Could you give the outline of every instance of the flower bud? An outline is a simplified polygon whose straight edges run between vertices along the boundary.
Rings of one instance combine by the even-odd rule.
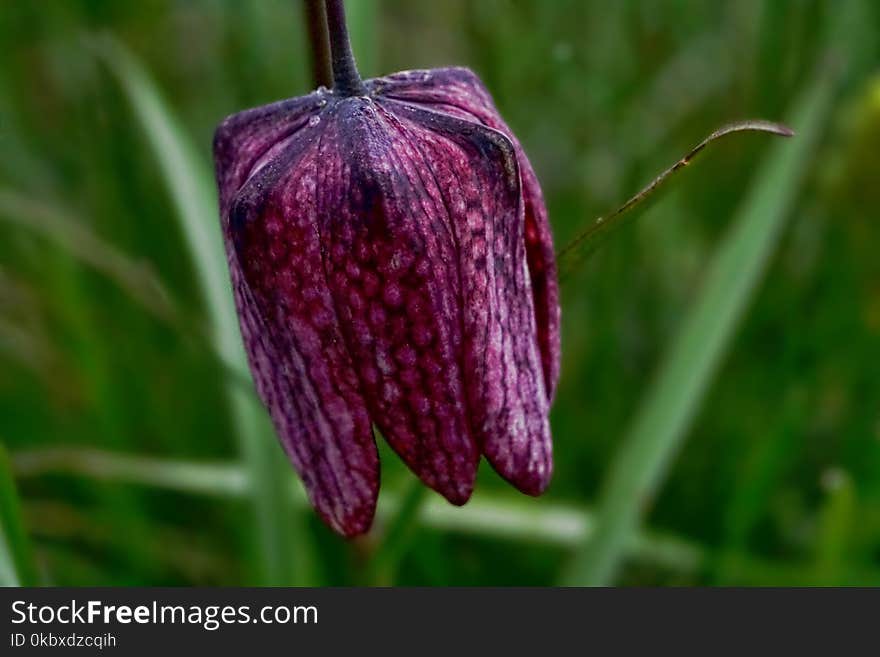
[[[379,484],[378,457],[372,430],[374,424],[407,465],[425,483],[454,504],[464,504],[471,495],[481,454],[519,490],[535,496],[546,490],[552,471],[549,408],[559,373],[559,297],[551,233],[539,184],[524,152],[499,115],[482,83],[469,69],[449,68],[401,73],[366,81],[353,93],[326,90],[239,113],[225,120],[217,130],[214,147],[224,237],[241,329],[259,395],[268,408],[284,448],[304,482],[313,506],[330,526],[347,537],[368,530],[374,513]]]

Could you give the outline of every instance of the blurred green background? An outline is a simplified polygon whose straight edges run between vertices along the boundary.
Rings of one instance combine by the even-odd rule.
[[[534,585],[562,582],[640,585],[880,585],[880,5],[873,0],[664,1],[348,0],[354,50],[365,77],[403,69],[461,64],[478,71],[530,156],[544,187],[559,248],[724,122],[750,117],[790,121],[800,133],[793,141],[743,134],[719,143],[670,185],[662,198],[564,279],[563,377],[552,415],[557,473],[548,494],[538,500],[520,496],[483,465],[474,499],[460,510],[419,489],[389,449],[382,446],[383,489],[377,522],[371,535],[348,544],[325,529],[309,509],[243,373],[223,275],[216,275],[219,237],[210,160],[212,129],[230,112],[307,92],[312,84],[299,0],[69,1],[40,3],[12,0],[0,10],[0,439],[8,457],[0,460],[0,578],[7,582],[71,585],[301,584]]]

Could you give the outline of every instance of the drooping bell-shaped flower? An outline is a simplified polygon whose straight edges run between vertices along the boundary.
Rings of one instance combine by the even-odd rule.
[[[372,522],[379,485],[379,463],[371,425],[375,425],[415,474],[454,504],[464,504],[471,494],[481,453],[516,488],[536,496],[548,486],[552,469],[549,409],[559,371],[559,303],[552,239],[540,188],[531,166],[479,79],[465,68],[405,72],[361,82],[351,58],[340,3],[329,3],[335,87],[240,113],[225,120],[217,130],[214,147],[224,238],[242,333],[259,394],[269,410],[283,446],[303,480],[314,508],[333,529],[348,536],[366,531]]]

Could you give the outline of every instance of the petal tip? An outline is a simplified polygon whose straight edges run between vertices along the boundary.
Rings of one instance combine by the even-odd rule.
[[[544,494],[552,481],[552,473],[542,477],[532,477],[528,478],[524,481],[512,482],[516,488],[523,493],[533,497],[538,497]]]
[[[351,540],[357,539],[358,537],[368,533],[372,527],[374,517],[370,515],[346,520],[339,522],[326,520],[332,529],[346,539]]]
[[[447,491],[442,493],[445,499],[455,506],[464,506],[471,498],[473,491],[473,483],[472,483],[453,491]]]

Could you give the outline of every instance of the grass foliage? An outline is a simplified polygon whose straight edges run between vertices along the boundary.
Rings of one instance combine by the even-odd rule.
[[[128,3],[76,0],[63,3],[14,3],[0,14],[0,228],[0,584],[423,584],[880,584],[880,228],[876,208],[880,206],[880,10],[872,0],[599,2],[350,0],[351,37],[364,75],[451,64],[467,64],[481,75],[528,152],[543,184],[560,249],[722,123],[752,118],[791,122],[799,136],[783,142],[742,135],[720,142],[672,182],[658,201],[567,277],[563,290],[563,376],[552,416],[557,472],[548,495],[536,500],[519,496],[484,466],[473,502],[459,510],[412,484],[412,477],[385,446],[380,511],[373,533],[348,544],[316,521],[253,393],[239,343],[220,241],[210,159],[210,135],[225,114],[308,91],[309,66],[299,8],[286,0]]]

